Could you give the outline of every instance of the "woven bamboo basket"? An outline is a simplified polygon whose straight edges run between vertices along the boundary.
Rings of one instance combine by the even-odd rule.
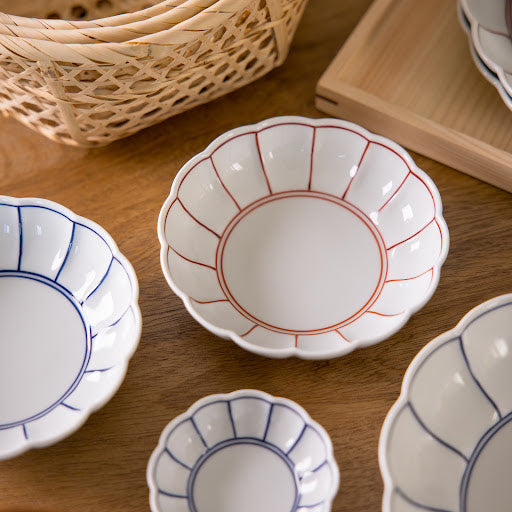
[[[69,9],[67,0],[35,0],[27,11],[0,15],[0,110],[55,141],[78,146],[100,146],[129,135],[181,112],[230,92],[262,76],[284,61],[307,0],[175,0],[163,2],[136,0],[88,0]],[[0,9],[8,13],[8,0],[0,0]],[[91,43],[61,42],[59,37],[65,41],[86,40]],[[55,18],[68,17],[67,21]]]

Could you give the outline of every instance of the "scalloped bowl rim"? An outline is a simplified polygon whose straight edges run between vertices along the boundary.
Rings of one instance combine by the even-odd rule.
[[[330,510],[339,488],[339,469],[335,458],[331,439],[324,427],[314,420],[304,408],[294,401],[283,397],[277,397],[262,391],[248,388],[249,389],[241,389],[225,394],[213,394],[205,396],[195,402],[184,412],[177,416],[167,424],[161,433],[158,442],[149,459],[146,470],[146,476],[147,484],[150,490],[150,507],[153,512],[161,512],[157,502],[158,491],[153,473],[160,455],[165,449],[168,437],[172,430],[182,422],[192,417],[197,411],[211,403],[218,401],[228,401],[239,398],[254,398],[261,399],[274,404],[286,406],[297,412],[306,424],[313,425],[320,435],[326,449],[326,458],[332,470],[332,480],[328,496],[324,499],[327,506],[326,512]]]
[[[321,118],[315,119],[302,116],[278,116],[250,125],[245,125],[226,132],[216,138],[202,151],[186,162],[177,173],[172,182],[170,192],[161,209],[157,223],[158,237],[161,245],[160,258],[161,267],[168,284],[174,293],[181,299],[190,315],[201,325],[219,337],[232,340],[243,349],[265,357],[282,358],[294,356],[304,359],[328,359],[345,355],[356,349],[373,345],[386,339],[401,329],[408,321],[413,314],[423,308],[433,295],[438,285],[440,277],[440,270],[447,257],[449,248],[449,232],[442,214],[443,208],[440,194],[434,182],[423,170],[419,169],[407,151],[392,140],[372,133],[358,125],[344,120],[329,118]],[[331,126],[352,130],[371,141],[383,144],[397,153],[402,157],[414,172],[421,176],[432,195],[436,213],[435,218],[439,224],[443,238],[442,250],[433,268],[432,283],[428,291],[420,302],[406,310],[399,324],[393,327],[390,332],[361,341],[357,340],[336,350],[329,350],[313,352],[301,348],[291,347],[279,349],[270,349],[256,345],[247,341],[233,331],[221,328],[208,321],[194,310],[189,296],[176,285],[169,270],[166,255],[168,244],[165,235],[165,216],[172,202],[178,195],[179,187],[189,171],[202,160],[209,157],[216,149],[229,140],[251,131],[258,132],[271,126],[306,123],[316,127],[321,127],[327,123]]]
[[[32,197],[17,198],[12,196],[0,195],[0,200],[15,206],[37,206],[52,210],[63,215],[73,222],[83,224],[104,239],[113,254],[119,261],[127,273],[132,287],[132,296],[130,302],[134,318],[136,329],[134,333],[134,343],[126,354],[123,363],[118,364],[121,369],[118,380],[107,394],[99,401],[89,404],[80,410],[80,419],[70,427],[64,429],[49,436],[45,439],[36,440],[28,439],[18,449],[9,451],[4,458],[14,458],[31,449],[48,447],[68,437],[83,426],[92,413],[100,409],[108,403],[118,391],[126,376],[129,362],[139,345],[142,329],[142,317],[138,303],[139,295],[138,281],[133,267],[126,257],[121,253],[116,243],[109,233],[94,221],[78,215],[69,209],[56,202],[47,199]],[[4,457],[0,453],[0,460]]]
[[[467,327],[477,318],[501,305],[512,302],[512,294],[504,294],[488,300],[476,306],[464,315],[454,328],[444,332],[426,344],[416,355],[409,365],[404,375],[401,387],[400,395],[388,412],[385,419],[380,433],[378,453],[380,470],[384,485],[384,490],[382,502],[382,508],[383,512],[391,512],[390,503],[391,494],[393,491],[393,481],[387,460],[386,451],[388,439],[397,416],[400,411],[406,404],[411,383],[417,370],[427,357],[447,341],[461,336]]]

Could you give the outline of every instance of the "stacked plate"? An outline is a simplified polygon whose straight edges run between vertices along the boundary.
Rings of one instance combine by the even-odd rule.
[[[486,79],[495,86],[508,108],[512,110],[512,43],[507,20],[509,16],[509,0],[489,0],[485,2],[477,0],[458,0],[458,8],[460,21],[468,35],[471,53],[477,67]]]

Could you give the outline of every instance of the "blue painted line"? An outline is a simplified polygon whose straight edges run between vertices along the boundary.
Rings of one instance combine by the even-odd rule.
[[[18,266],[17,268],[18,272],[21,268],[21,264],[23,251],[23,229],[22,224],[21,209],[22,208],[18,207],[18,211],[19,233],[19,245]]]
[[[71,410],[76,411],[80,411],[80,409],[72,406],[68,404],[67,404],[64,402],[62,402],[61,405]],[[85,373],[87,373],[86,371]]]
[[[195,430],[206,448],[208,448],[208,445],[205,440],[196,423],[193,417],[190,417],[190,420]]]
[[[131,304],[116,321],[109,325],[104,328],[103,329],[103,330],[111,328],[117,325],[132,308],[131,309]]]
[[[425,431],[438,442],[445,447],[456,454],[460,457],[467,463],[469,459],[456,448],[451,445],[442,439],[430,430],[425,424],[419,416],[411,403],[407,402],[406,406],[407,406],[416,420]]]
[[[89,369],[84,372],[85,373],[105,372],[106,372],[114,368],[114,366],[111,366],[111,367],[99,369]]]
[[[502,419],[502,415],[499,409],[494,401],[485,390],[478,379],[475,376],[471,367],[464,348],[461,336],[458,339],[461,352],[466,366],[473,380],[481,392],[486,398],[491,405],[495,410],[500,420]]]
[[[184,495],[174,494],[176,493],[171,493],[161,490],[163,489],[158,488],[158,491],[159,493],[169,497],[180,498],[184,499],[188,499],[188,496]]]
[[[329,461],[325,460],[315,468],[309,472],[313,473],[319,470],[323,467],[329,463],[327,462]]]
[[[103,283],[108,275],[111,269],[113,263],[115,259],[116,258],[112,257],[109,265],[104,275],[96,287],[89,294],[82,302],[81,304],[85,303],[99,288]]]
[[[304,425],[299,435],[295,441],[292,446],[286,453],[287,456],[294,450],[301,440],[308,426],[305,422]]]
[[[164,450],[171,459],[178,464],[183,467],[190,471],[192,471],[192,467],[191,467],[174,456],[172,452],[171,452],[166,446]]]
[[[23,431],[25,439],[27,439],[28,441],[29,437],[27,432],[26,425],[24,424],[21,426],[23,427]]]
[[[412,499],[408,496],[398,487],[397,487],[393,490],[409,504],[426,511],[433,512],[453,512],[446,509],[444,509],[433,507],[426,505],[424,505]]]
[[[232,413],[231,402],[229,401],[227,401],[227,406],[230,419],[232,428],[233,430],[233,434],[234,438],[237,438],[237,433],[235,424]]]
[[[324,500],[321,501],[313,504],[305,505],[298,504],[298,510],[302,509],[303,508],[314,508],[319,506],[323,504],[324,502]]]
[[[265,442],[270,426],[271,420],[274,404],[272,403],[271,402],[270,407],[268,413],[267,421],[264,433],[263,439]]]
[[[460,488],[460,496],[461,512],[466,512],[467,508],[467,493],[472,472],[479,456],[487,444],[499,430],[512,421],[512,412],[504,417],[500,422],[492,426],[479,440],[470,458],[470,460],[463,475]]]
[[[67,261],[70,254],[74,239],[75,233],[76,224],[74,223],[73,222],[72,233],[71,231],[70,243],[69,241],[67,252],[59,270],[55,278],[55,281],[58,281],[60,275]]]

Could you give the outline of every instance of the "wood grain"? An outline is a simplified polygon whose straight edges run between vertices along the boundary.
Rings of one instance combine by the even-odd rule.
[[[416,0],[376,0],[319,82],[317,89],[317,105],[322,111],[364,124],[371,130],[385,134],[412,149],[511,192],[512,190],[512,114],[503,102],[495,88],[479,72],[471,59],[467,37],[457,20],[456,1],[436,0],[421,3]]]
[[[239,388],[255,388],[299,402],[331,434],[341,474],[340,491],[333,508],[334,512],[364,512],[380,510],[382,487],[377,458],[379,432],[386,413],[399,394],[403,373],[417,351],[435,336],[453,327],[470,308],[492,297],[512,291],[512,196],[424,157],[413,155],[418,165],[432,177],[441,192],[452,245],[434,298],[397,334],[380,344],[332,361],[270,360],[245,352],[229,341],[218,339],[198,325],[167,286],[159,266],[159,246],[155,231],[158,213],[178,169],[217,136],[231,128],[285,113],[321,117],[314,105],[315,84],[370,3],[362,0],[311,0],[285,65],[249,87],[100,150],[85,150],[55,145],[11,120],[0,120],[0,193],[15,196],[37,196],[54,200],[107,228],[136,269],[140,285],[140,303],[144,324],[141,342],[118,394],[74,435],[52,447],[29,452],[13,460],[0,462],[0,512],[140,512],[149,510],[145,471],[147,461],[164,426],[203,395],[229,392]]]

